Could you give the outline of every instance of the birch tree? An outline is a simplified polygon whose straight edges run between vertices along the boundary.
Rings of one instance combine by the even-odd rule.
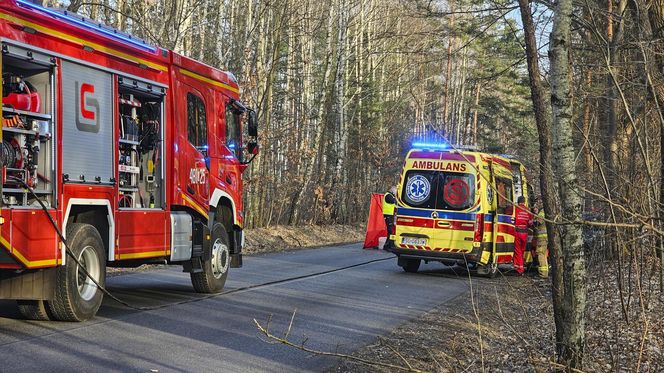
[[[553,148],[553,166],[558,183],[558,193],[561,203],[561,216],[564,222],[575,222],[581,220],[581,209],[582,203],[577,183],[577,174],[575,164],[575,152],[572,140],[572,115],[571,76],[569,56],[572,40],[571,41],[572,0],[559,0],[555,5],[553,24],[549,44],[549,54],[551,70],[551,93]],[[562,273],[563,285],[562,310],[563,308],[561,339],[557,347],[560,361],[565,365],[573,369],[582,369],[585,343],[586,273],[581,226],[575,224],[557,225],[562,244]]]

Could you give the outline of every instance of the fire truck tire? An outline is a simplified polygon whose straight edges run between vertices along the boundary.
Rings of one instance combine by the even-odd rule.
[[[405,261],[402,267],[405,272],[412,273],[416,273],[420,267],[421,261],[420,259],[405,259]]]
[[[54,299],[48,302],[49,308],[55,319],[62,321],[84,321],[94,317],[102,303],[103,293],[69,255],[64,266],[58,267],[56,275],[56,286]],[[106,268],[105,251],[102,239],[96,228],[89,224],[71,223],[67,225],[67,243],[73,254],[88,272],[101,286],[105,286],[105,276]]]
[[[51,320],[51,316],[46,301],[42,300],[17,300],[18,308],[21,315],[27,319],[32,320],[43,321],[47,321]]]
[[[211,234],[212,236],[211,248],[212,252],[209,260],[202,261],[203,272],[191,273],[191,281],[196,292],[201,293],[217,293],[223,290],[227,278],[230,262],[230,256],[228,235],[222,224],[218,222],[214,224]]]

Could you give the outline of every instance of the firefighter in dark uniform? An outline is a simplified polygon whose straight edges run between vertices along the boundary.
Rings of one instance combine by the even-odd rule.
[[[516,206],[514,227],[515,225],[515,236],[513,262],[514,268],[518,275],[523,275],[524,271],[524,254],[527,246],[529,227],[533,226],[533,216],[532,214],[525,205],[525,196],[519,196],[517,200],[518,205]]]
[[[394,233],[394,212],[396,201],[396,187],[392,187],[389,191],[384,194],[382,209],[387,230],[387,239],[383,248],[386,249],[392,247],[395,243],[390,239],[390,235]]]

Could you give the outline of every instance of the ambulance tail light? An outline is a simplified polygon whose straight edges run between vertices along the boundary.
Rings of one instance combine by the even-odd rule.
[[[484,225],[484,214],[477,214],[476,217],[474,235],[474,242],[481,242],[483,237]]]

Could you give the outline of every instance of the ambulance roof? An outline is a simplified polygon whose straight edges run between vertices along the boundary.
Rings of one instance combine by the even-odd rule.
[[[411,148],[405,159],[449,160],[450,161],[455,161],[476,163],[478,160],[491,161],[498,163],[506,167],[511,163],[522,164],[512,156],[508,157],[504,155],[494,154],[475,151],[469,151],[453,149],[426,149],[422,147]]]

